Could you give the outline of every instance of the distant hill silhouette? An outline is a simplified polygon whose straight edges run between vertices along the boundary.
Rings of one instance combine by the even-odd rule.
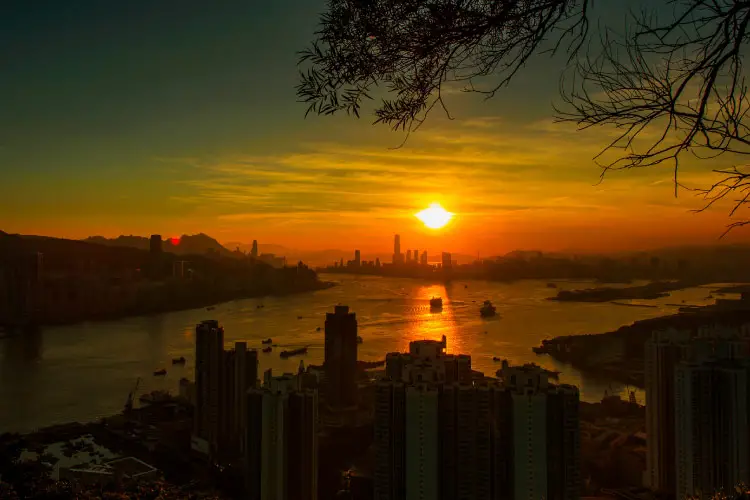
[[[220,244],[217,240],[203,233],[193,235],[185,235],[181,236],[175,245],[170,238],[163,241],[163,251],[179,255],[203,255],[212,252],[225,256],[234,256],[233,252]],[[109,239],[101,236],[95,236],[87,238],[83,241],[109,246],[126,247],[144,250],[148,250],[150,243],[149,237],[129,235],[122,235],[118,237]]]

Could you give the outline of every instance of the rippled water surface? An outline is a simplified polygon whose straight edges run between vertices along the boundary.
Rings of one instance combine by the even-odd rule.
[[[462,281],[440,286],[415,280],[335,275],[322,278],[340,283],[334,288],[307,294],[240,300],[215,306],[215,310],[198,309],[150,316],[43,329],[38,335],[0,340],[0,432],[25,430],[75,420],[85,421],[120,412],[138,377],[142,377],[139,394],[156,389],[177,390],[178,380],[184,376],[192,378],[194,355],[194,325],[204,319],[218,319],[224,326],[227,345],[241,339],[260,349],[262,339],[270,337],[281,347],[310,346],[308,355],[282,360],[277,353],[260,354],[260,369],[295,370],[301,358],[307,363],[322,364],[324,315],[339,303],[348,305],[357,316],[363,343],[359,347],[360,360],[382,360],[386,352],[407,350],[410,340],[437,339],[446,334],[449,352],[471,354],[473,368],[491,375],[500,367],[492,359],[493,355],[516,362],[536,362],[548,368],[562,371],[561,381],[580,386],[582,400],[600,400],[605,390],[625,393],[626,388],[610,381],[585,376],[544,356],[537,356],[530,351],[545,338],[567,334],[605,332],[640,319],[676,312],[675,304],[706,304],[707,288],[697,288],[674,292],[670,298],[641,302],[659,307],[628,307],[610,304],[562,303],[545,300],[557,292],[541,281],[502,283]],[[482,301],[489,299],[497,306],[498,318],[482,319],[478,311]],[[433,295],[443,297],[443,313],[430,313],[429,300]],[[558,283],[561,290],[591,286],[578,283]],[[182,355],[188,360],[184,367],[171,365],[171,359]],[[153,371],[162,367],[168,370],[166,377],[153,377]]]

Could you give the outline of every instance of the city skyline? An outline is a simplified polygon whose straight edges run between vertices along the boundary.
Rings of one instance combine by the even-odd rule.
[[[259,240],[300,249],[317,248],[319,240],[356,240],[365,252],[394,232],[428,241],[423,246],[441,248],[454,241],[452,251],[473,254],[478,247],[497,254],[517,249],[561,250],[569,248],[596,251],[649,248],[670,244],[715,242],[728,222],[725,204],[702,214],[690,213],[704,202],[686,189],[675,199],[671,167],[611,174],[599,185],[599,171],[592,159],[608,136],[602,131],[580,133],[566,125],[554,124],[550,102],[557,102],[557,62],[538,56],[508,89],[489,102],[451,86],[445,94],[455,121],[437,113],[399,149],[405,135],[370,125],[369,119],[303,117],[305,107],[295,101],[296,53],[308,44],[325,2],[296,2],[293,9],[278,4],[207,9],[192,1],[168,15],[175,20],[166,27],[159,21],[165,13],[141,1],[131,5],[127,12],[94,6],[80,14],[58,4],[49,4],[48,16],[66,21],[52,26],[42,16],[19,3],[1,22],[26,29],[6,31],[15,49],[1,87],[9,98],[0,122],[0,165],[6,181],[0,189],[3,231],[73,238],[157,233],[171,236],[206,232],[223,241]],[[437,202],[456,216],[444,230],[428,230],[413,215]],[[705,167],[686,160],[679,182],[688,187],[702,186],[713,178]],[[716,168],[737,163],[729,155],[713,162]],[[747,231],[730,234],[727,241],[748,241]],[[86,66],[79,63],[82,47],[89,47]],[[41,82],[55,79],[63,84],[41,88]],[[616,7],[596,7],[603,16]]]

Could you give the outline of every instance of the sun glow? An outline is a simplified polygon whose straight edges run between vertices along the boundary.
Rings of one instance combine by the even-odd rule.
[[[419,220],[423,222],[426,227],[433,229],[438,229],[443,227],[448,224],[453,217],[454,214],[445,210],[439,203],[433,203],[427,208],[416,214],[415,215]]]

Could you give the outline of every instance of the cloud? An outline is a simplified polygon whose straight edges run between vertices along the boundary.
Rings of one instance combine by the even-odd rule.
[[[517,218],[530,213],[553,220],[557,217],[600,217],[606,213],[645,214],[654,208],[685,213],[699,204],[693,196],[671,197],[673,180],[671,168],[642,169],[637,172],[612,172],[599,184],[599,169],[591,159],[602,147],[603,135],[598,133],[576,134],[570,125],[542,121],[517,125],[492,117],[479,117],[424,129],[412,135],[404,147],[394,150],[373,144],[357,146],[332,140],[301,144],[288,153],[271,155],[237,155],[213,158],[191,158],[164,160],[189,166],[181,183],[187,193],[172,196],[175,201],[193,205],[198,213],[211,213],[223,222],[240,224],[249,221],[277,221],[287,224],[346,224],[373,225],[382,220],[406,218],[432,201],[439,201],[458,215],[477,220],[512,214]],[[702,171],[690,179],[705,182],[710,176]]]

